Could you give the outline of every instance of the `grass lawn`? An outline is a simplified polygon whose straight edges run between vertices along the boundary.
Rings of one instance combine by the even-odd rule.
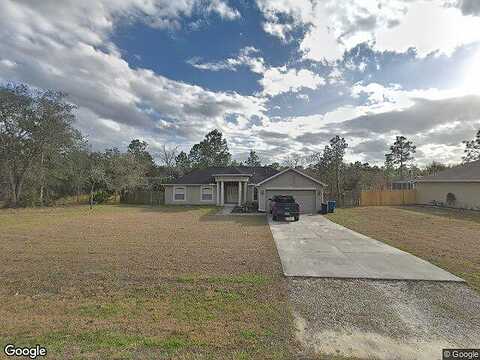
[[[270,231],[264,217],[224,217],[212,215],[212,207],[166,207],[96,206],[92,211],[83,206],[57,208],[10,210],[0,210],[0,319],[0,346],[9,343],[47,346],[48,358],[63,359],[290,359],[292,326],[287,303],[286,285]]]
[[[451,209],[441,209],[417,206],[401,207],[382,207],[364,207],[345,209],[337,209],[336,213],[327,215],[329,219],[335,222],[422,258],[464,279],[471,287],[480,293],[480,212],[466,211]]]

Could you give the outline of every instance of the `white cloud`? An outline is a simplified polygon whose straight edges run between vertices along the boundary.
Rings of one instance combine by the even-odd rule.
[[[441,90],[436,88],[420,89],[406,90],[402,88],[400,84],[390,84],[387,87],[377,83],[371,83],[365,84],[361,82],[351,86],[351,96],[357,98],[363,94],[367,96],[367,100],[363,106],[367,107],[369,112],[379,113],[380,112],[405,109],[413,105],[416,99],[434,100],[444,100],[463,97],[468,95],[475,94],[464,88],[456,88]]]
[[[295,97],[297,97],[297,99],[302,100],[306,102],[310,102],[308,101],[310,100],[308,95],[306,94],[299,94]]]
[[[451,7],[446,7],[437,2],[417,2],[411,4],[405,16],[400,19],[400,24],[392,28],[384,28],[376,30],[374,36],[376,43],[375,47],[380,51],[387,50],[399,52],[404,52],[411,47],[415,48],[420,57],[436,51],[449,55],[458,47],[467,44],[480,41],[480,17],[463,16],[459,9]],[[425,26],[426,19],[428,19],[428,26]]]
[[[210,12],[214,12],[218,13],[223,19],[233,20],[238,18],[242,16],[241,15],[237,9],[234,9],[228,6],[224,1],[218,0],[211,0],[210,4],[208,5],[207,10]]]
[[[13,61],[11,61],[7,59],[4,59],[0,60],[0,66],[3,66],[7,68],[14,68],[17,64]]]
[[[100,131],[108,139],[108,132],[120,130],[122,134],[148,133],[160,140],[169,142],[198,140],[208,129],[226,127],[224,118],[230,114],[238,114],[247,119],[254,116],[262,118],[266,109],[263,99],[231,93],[207,91],[201,87],[172,80],[146,69],[132,69],[109,39],[111,33],[118,21],[133,20],[141,13],[147,17],[151,25],[157,20],[176,21],[183,15],[191,14],[197,4],[194,0],[178,2],[141,0],[63,1],[21,2],[6,0],[0,3],[0,54],[8,54],[8,60],[2,59],[0,66],[0,79],[26,82],[38,87],[58,89],[68,92],[70,100],[79,106],[77,127],[85,130],[93,142],[102,143],[95,132]],[[117,140],[116,136],[109,139],[113,146]],[[241,121],[238,126],[246,126]]]
[[[426,164],[434,159],[449,163],[460,161],[463,147],[461,141],[472,137],[480,126],[480,97],[469,93],[462,89],[439,90],[434,88],[426,89],[404,90],[398,85],[384,87],[378,84],[372,83],[364,86],[357,83],[353,88],[352,95],[357,96],[363,93],[368,96],[367,104],[356,108],[362,114],[340,123],[336,127],[337,131],[343,131],[351,136],[361,139],[393,139],[395,135],[404,134],[413,140],[420,150],[417,159],[420,164]],[[381,159],[380,153],[376,156]]]
[[[358,70],[361,72],[365,72],[366,68],[367,68],[367,64],[364,62],[360,62],[358,65]]]
[[[316,89],[320,86],[326,83],[324,78],[307,69],[288,69],[287,66],[277,67],[267,67],[263,58],[258,56],[252,56],[260,51],[253,47],[246,47],[240,50],[238,57],[228,58],[224,60],[215,62],[200,62],[198,58],[190,59],[188,63],[200,70],[219,71],[223,70],[232,71],[236,71],[239,66],[248,66],[252,72],[262,75],[259,84],[264,88],[260,95],[269,96],[273,97],[283,93],[290,92],[294,93],[303,88]]]
[[[193,58],[188,60],[187,62],[194,67],[201,70],[216,71],[220,71],[224,70],[229,71],[235,71],[241,66],[245,66],[249,67],[252,72],[258,73],[262,74],[265,70],[264,61],[262,57],[255,57],[251,55],[259,52],[259,50],[253,47],[249,46],[241,49],[237,57],[232,58],[228,58],[224,60],[213,62],[203,62],[198,58]]]
[[[338,68],[340,67],[334,67],[330,73],[328,75],[328,80],[330,84],[333,84],[342,83],[345,81],[343,77],[343,72]]]
[[[312,2],[309,0],[257,0],[257,4],[264,15],[265,19],[263,26],[264,31],[285,41],[291,40],[289,33],[298,25],[307,23],[312,11]],[[289,17],[289,22],[281,21],[279,14]]]
[[[225,70],[230,71],[236,71],[238,66],[241,65],[236,59],[230,58],[223,61],[213,62],[201,62],[201,58],[195,57],[188,60],[187,63],[196,68],[200,70],[213,71],[221,71]]]
[[[102,0],[66,1],[47,0],[34,2],[3,0],[0,4],[0,79],[24,81],[39,87],[61,89],[69,93],[71,100],[79,105],[77,126],[99,147],[125,145],[134,137],[145,139],[154,147],[176,142],[189,146],[214,127],[221,129],[228,138],[233,152],[256,146],[266,154],[278,154],[278,147],[285,151],[302,151],[307,145],[313,150],[321,150],[330,137],[337,133],[344,134],[354,147],[373,135],[386,142],[397,130],[410,134],[425,154],[439,154],[441,146],[454,152],[441,158],[456,159],[459,142],[480,125],[477,97],[467,94],[479,94],[477,63],[466,66],[465,83],[457,89],[446,90],[430,89],[405,90],[398,84],[359,83],[352,86],[351,94],[355,101],[364,96],[366,100],[361,106],[343,105],[331,111],[313,115],[269,118],[265,115],[270,98],[285,93],[295,93],[298,99],[308,100],[302,89],[314,90],[325,85],[325,79],[309,69],[268,66],[258,49],[247,47],[231,58],[215,62],[204,62],[200,59],[191,59],[190,63],[198,69],[217,71],[223,70],[234,71],[243,65],[260,76],[261,92],[247,97],[233,92],[214,92],[201,87],[170,79],[147,69],[130,67],[110,39],[116,27],[125,22],[143,22],[150,26],[176,28],[182,26],[184,19],[197,12],[217,14],[226,20],[237,19],[241,14],[220,1],[190,0],[175,1],[159,0]],[[473,16],[461,17],[461,10],[472,15],[475,9],[471,7],[440,6],[438,2],[408,1],[379,1],[312,2],[305,0],[261,0],[261,8],[265,15],[264,29],[287,42],[296,26],[306,26],[306,33],[299,46],[305,59],[333,61],[341,57],[344,51],[363,41],[370,41],[376,49],[402,51],[413,45],[421,57],[436,49],[448,55],[456,46],[478,40],[478,18]],[[332,72],[324,75],[330,83],[344,82],[343,75],[338,68],[330,68]],[[382,142],[362,144],[365,154],[377,154]],[[428,18],[430,27],[442,35],[435,36],[421,24],[421,16]],[[355,69],[369,71],[361,62]],[[440,25],[449,27],[449,33],[443,33]],[[282,110],[290,105],[282,103]]]
[[[282,67],[273,67],[269,68],[264,72],[263,77],[259,82],[263,87],[263,94],[269,96],[274,96],[288,92],[296,92],[303,88],[316,89],[325,84],[325,79],[309,70],[305,69],[295,70],[297,69],[287,69],[287,66]]]
[[[308,145],[309,151],[321,151],[330,138],[337,134],[345,137],[353,150],[347,156],[348,161],[358,160],[383,163],[384,153],[395,136],[400,134],[408,136],[423,151],[417,154],[418,164],[426,164],[435,159],[450,163],[460,161],[463,147],[462,140],[472,138],[480,126],[480,96],[472,95],[461,88],[448,90],[428,89],[406,90],[396,83],[386,87],[376,83],[362,84],[354,84],[351,92],[353,97],[367,96],[367,101],[360,106],[344,105],[326,113],[306,116],[294,116],[281,119],[266,119],[262,127],[263,132],[274,135],[279,142],[284,137],[290,137],[289,146],[291,151],[296,151]]]
[[[374,49],[381,51],[405,52],[410,48],[415,48],[420,57],[436,51],[449,55],[459,46],[480,41],[480,17],[464,16],[477,13],[479,6],[471,0],[461,0],[454,6],[449,6],[443,1],[414,0],[410,1],[400,0],[348,0],[340,2],[333,0],[328,0],[317,2],[289,0],[257,0],[266,20],[266,31],[283,39],[288,39],[288,32],[299,26],[305,27],[306,33],[299,46],[304,58],[317,61],[334,61],[341,58],[344,52],[363,42],[369,42]],[[280,15],[286,15],[290,20],[286,21]],[[428,26],[424,25],[428,18]]]
[[[300,50],[303,52],[304,58],[319,61],[327,61],[331,62],[341,58],[345,49],[338,41],[332,29],[325,26],[320,25],[318,26],[313,26],[308,32],[300,44]]]
[[[463,75],[460,81],[459,86],[467,92],[474,94],[480,94],[480,50],[478,50],[476,54],[468,61],[463,70]]]
[[[288,34],[293,30],[293,26],[289,24],[281,24],[273,22],[266,22],[263,24],[263,28],[265,32],[270,34],[281,39],[282,41],[287,42],[289,39]]]

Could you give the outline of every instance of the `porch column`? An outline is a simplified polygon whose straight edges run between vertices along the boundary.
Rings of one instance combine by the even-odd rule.
[[[242,202],[242,183],[243,182],[239,181],[238,186],[238,206],[241,206]]]
[[[244,198],[245,204],[248,200],[247,196],[248,192],[248,182],[243,183],[245,184],[245,191]]]
[[[221,193],[220,197],[221,201],[220,205],[223,206],[224,204],[224,182],[222,179],[221,184]]]
[[[220,185],[218,181],[216,181],[216,205],[219,206],[220,204]]]

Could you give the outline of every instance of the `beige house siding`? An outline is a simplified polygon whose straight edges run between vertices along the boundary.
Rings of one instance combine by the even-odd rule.
[[[416,184],[417,198],[417,203],[422,204],[431,204],[433,201],[446,203],[446,198],[448,193],[454,193],[456,200],[455,207],[469,209],[480,210],[480,183],[466,183],[444,182],[419,182]]]
[[[299,205],[300,213],[316,213],[317,204],[317,200],[315,194],[315,190],[266,190],[266,212],[270,212],[271,206],[271,202],[267,200],[272,198],[276,195],[288,195],[293,196],[295,200]]]
[[[200,193],[201,185],[170,185],[165,187],[165,204],[176,205],[216,205],[217,191],[215,183],[214,185],[211,185],[213,190],[213,201],[200,201]],[[187,192],[186,201],[173,201],[173,191],[174,187],[180,187],[178,186],[187,187]],[[247,188],[247,201],[253,201],[253,196],[254,186],[248,185]],[[242,200],[244,197],[243,192],[245,188],[245,184],[242,188]],[[206,184],[201,186],[207,186]]]
[[[302,188],[321,187],[321,185],[298,173],[292,170],[290,170],[276,177],[261,185],[262,186],[271,187],[269,188],[278,187],[291,187]]]
[[[165,186],[165,204],[176,205],[216,205],[216,186],[214,185],[211,186],[213,190],[213,197],[211,201],[202,201],[200,196],[201,194],[201,186],[210,186],[208,185],[176,185],[172,186]],[[185,187],[187,192],[185,201],[177,201],[173,200],[174,190],[175,187],[181,187]]]
[[[172,204],[173,194],[173,186],[166,186],[165,189],[165,204]]]
[[[274,194],[292,194],[302,200],[304,204],[316,204],[308,207],[310,209],[315,206],[315,210],[319,210],[323,201],[323,185],[295,171],[290,169],[276,176],[257,187],[258,191],[259,210],[266,211],[266,197],[268,189],[276,192]],[[165,204],[184,205],[216,205],[217,199],[217,189],[215,184],[211,185],[213,190],[213,199],[209,201],[201,201],[201,187],[206,185],[182,185],[169,185],[165,187]],[[255,188],[254,184],[250,184],[243,182],[242,191],[242,204],[245,198],[244,191],[247,187],[246,198],[247,201],[254,201],[254,192]],[[186,196],[185,200],[174,200],[174,189],[179,187],[186,188]],[[249,178],[240,175],[241,179],[234,180],[249,180]],[[304,198],[310,193],[311,198]]]
[[[248,185],[247,188],[247,201],[251,202],[255,200],[253,200],[254,190],[254,186]]]
[[[317,211],[320,210],[323,199],[323,186],[316,182],[292,170],[289,170],[258,186],[259,211],[267,211],[268,206],[267,201],[267,190],[284,190],[288,192],[288,189],[295,190],[299,190],[314,189],[316,192],[312,191],[312,196],[315,196],[315,206]]]

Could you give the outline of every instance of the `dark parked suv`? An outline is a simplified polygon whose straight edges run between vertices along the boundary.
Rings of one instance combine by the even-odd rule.
[[[293,196],[282,195],[278,195],[270,199],[271,203],[271,213],[274,220],[278,220],[281,218],[286,219],[284,218],[293,217],[295,221],[298,221],[300,215],[299,208],[299,204],[295,202]]]

